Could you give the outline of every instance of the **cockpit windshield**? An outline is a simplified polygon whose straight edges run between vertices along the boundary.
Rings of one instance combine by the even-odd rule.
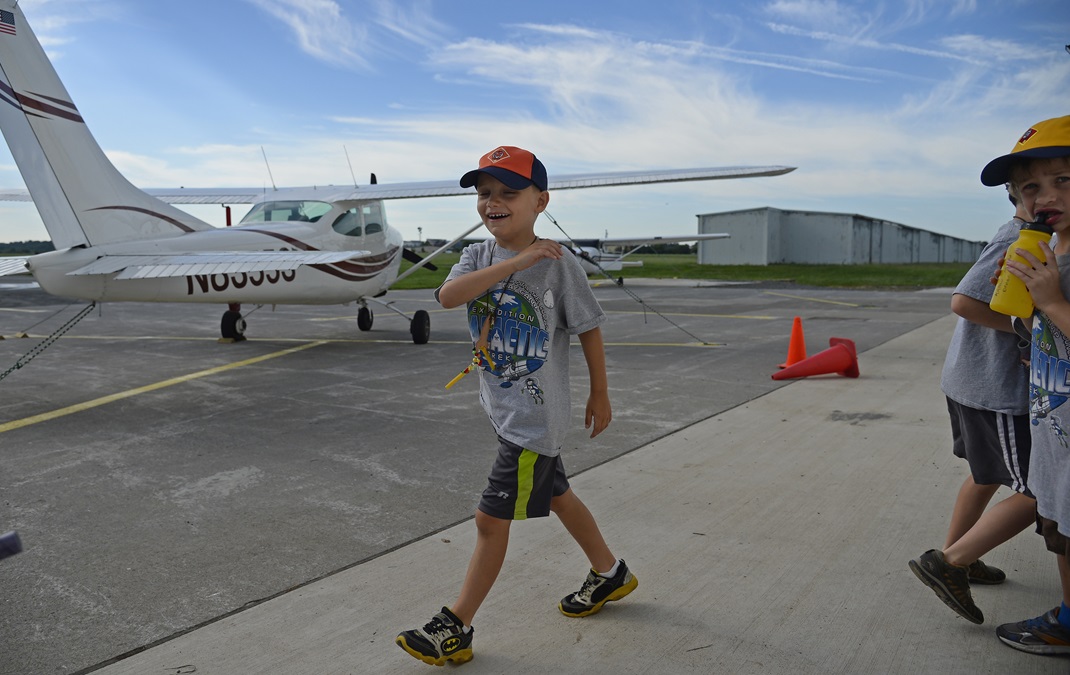
[[[257,204],[242,220],[241,224],[265,222],[284,222],[288,221],[313,222],[318,220],[332,208],[330,203],[318,201],[274,201]]]

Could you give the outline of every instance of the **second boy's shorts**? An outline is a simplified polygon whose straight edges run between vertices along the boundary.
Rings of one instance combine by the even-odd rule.
[[[1036,516],[1037,532],[1043,536],[1046,547],[1049,551],[1058,555],[1070,555],[1070,538],[1058,531],[1058,523],[1039,515]]]
[[[956,456],[967,460],[974,482],[979,485],[1003,485],[1028,496],[1032,496],[1027,487],[1027,478],[1031,445],[1028,414],[1014,415],[972,408],[947,398],[953,438],[953,451]]]
[[[549,516],[551,498],[564,494],[570,488],[560,456],[548,457],[523,448],[499,437],[498,453],[490,474],[487,487],[483,492],[478,506],[479,510],[493,517],[508,520],[519,520]]]

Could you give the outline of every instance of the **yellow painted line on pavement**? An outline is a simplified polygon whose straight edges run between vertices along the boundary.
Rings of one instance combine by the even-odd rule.
[[[605,342],[606,347],[673,347],[696,348],[724,347],[726,343],[701,343],[697,342],[677,343],[653,342],[637,342],[633,343],[619,342]]]
[[[328,341],[316,341],[276,352],[196,372],[106,396],[45,413],[5,423],[0,425],[0,434],[9,431],[58,418],[97,407],[120,400],[234,369],[258,363],[326,344]]]
[[[763,291],[764,294],[795,299],[826,303],[852,307],[860,307],[863,306],[857,303],[853,303],[823,299],[806,296],[800,296],[769,291]]]
[[[762,315],[743,315],[704,313],[661,312],[657,312],[662,316],[698,317],[703,318],[730,318],[741,319],[764,320],[773,320],[781,317]],[[644,311],[628,311],[606,310],[605,314],[640,315],[656,315],[652,310]]]

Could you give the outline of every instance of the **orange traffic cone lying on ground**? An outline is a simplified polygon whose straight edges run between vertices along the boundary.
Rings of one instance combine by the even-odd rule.
[[[800,317],[795,316],[793,322],[786,361],[778,367],[785,368],[795,364],[807,358],[806,352],[805,341]]]
[[[846,377],[857,378],[859,374],[856,349],[853,341],[845,338],[833,338],[829,340],[830,348],[777,372],[772,375],[772,379],[777,380],[806,377],[816,375],[835,373]]]

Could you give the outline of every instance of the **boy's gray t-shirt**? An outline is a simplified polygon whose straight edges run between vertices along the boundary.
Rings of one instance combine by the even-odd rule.
[[[1070,337],[1064,333],[1040,310],[1033,315],[1030,369],[1030,387],[1031,448],[1028,487],[1036,496],[1038,514],[1058,523],[1059,532],[1070,538],[1070,425],[1070,405],[1066,405],[1070,397]],[[1059,255],[1056,260],[1060,270],[1060,284],[1064,296],[1070,298],[1070,255]]]
[[[946,396],[959,403],[977,409],[1020,415],[1028,412],[1029,368],[1021,362],[1020,339],[1017,335],[992,329],[959,317],[950,343],[942,372],[941,387]],[[997,263],[1018,236],[1022,222],[1017,220],[1012,220],[1000,228],[955,289],[956,293],[987,303],[991,300],[994,288],[990,280],[997,268]],[[1008,326],[1013,317],[1007,316]]]
[[[542,455],[553,456],[560,454],[571,416],[568,349],[571,335],[585,332],[600,325],[606,318],[576,257],[567,253],[559,260],[545,259],[501,282],[468,303],[467,316],[473,343],[477,340],[487,313],[494,313],[494,322],[488,338],[491,367],[480,367],[480,400],[496,432],[501,438]],[[465,247],[458,263],[451,269],[446,281],[517,255],[489,240]]]

